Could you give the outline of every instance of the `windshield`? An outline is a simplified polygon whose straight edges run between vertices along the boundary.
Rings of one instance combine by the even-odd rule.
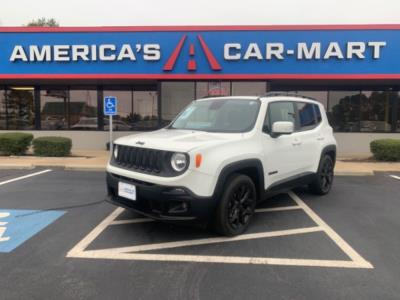
[[[217,99],[213,100],[208,100],[196,101],[184,109],[168,128],[171,129],[177,129],[198,130],[210,132],[229,132],[236,133],[249,131],[253,128],[257,118],[260,105],[260,101],[258,100],[230,99]]]

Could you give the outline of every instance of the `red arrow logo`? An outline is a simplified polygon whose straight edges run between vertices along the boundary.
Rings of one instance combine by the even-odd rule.
[[[210,67],[214,71],[219,71],[222,69],[219,63],[210,49],[200,34],[197,38],[205,55]],[[175,48],[168,59],[163,68],[164,71],[172,71],[180,54],[187,37],[187,35],[183,35]],[[189,49],[189,57],[190,57],[188,61],[187,66],[188,71],[196,71],[197,67],[196,61],[194,57],[195,57],[195,48],[194,44],[190,44]]]

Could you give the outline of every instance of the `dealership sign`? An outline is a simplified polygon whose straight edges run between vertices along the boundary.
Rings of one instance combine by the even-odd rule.
[[[339,26],[309,27],[265,27],[194,27],[118,28],[56,28],[34,29],[0,28],[0,77],[5,78],[74,78],[188,78],[257,78],[261,79],[282,78],[398,78],[400,74],[400,28],[367,28],[363,26],[345,28]]]

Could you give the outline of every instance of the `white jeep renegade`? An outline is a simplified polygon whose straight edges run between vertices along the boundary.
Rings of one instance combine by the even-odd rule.
[[[126,207],[154,219],[170,221],[192,221],[211,224],[221,234],[230,236],[239,234],[246,230],[253,215],[257,202],[264,200],[268,196],[283,190],[307,184],[312,192],[322,195],[328,193],[331,188],[336,155],[336,143],[323,106],[319,103],[308,98],[283,94],[270,93],[263,97],[230,97],[208,98],[194,101],[181,112],[172,123],[163,129],[152,132],[127,136],[116,140],[107,171],[108,201],[120,206]]]

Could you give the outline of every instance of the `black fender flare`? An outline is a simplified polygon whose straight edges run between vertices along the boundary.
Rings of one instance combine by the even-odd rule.
[[[234,162],[224,166],[220,173],[214,190],[213,197],[214,199],[218,199],[222,195],[224,186],[228,178],[233,174],[248,169],[256,169],[256,176],[257,182],[253,183],[258,187],[257,192],[259,200],[262,198],[265,191],[264,188],[264,171],[262,162],[258,159],[248,159],[240,161]]]
[[[329,152],[333,152],[334,153],[333,162],[334,166],[336,162],[336,154],[337,149],[336,145],[331,144],[333,145],[328,145],[323,148],[321,152],[321,155],[319,164],[320,164],[323,157]],[[318,167],[319,169],[319,166]]]

